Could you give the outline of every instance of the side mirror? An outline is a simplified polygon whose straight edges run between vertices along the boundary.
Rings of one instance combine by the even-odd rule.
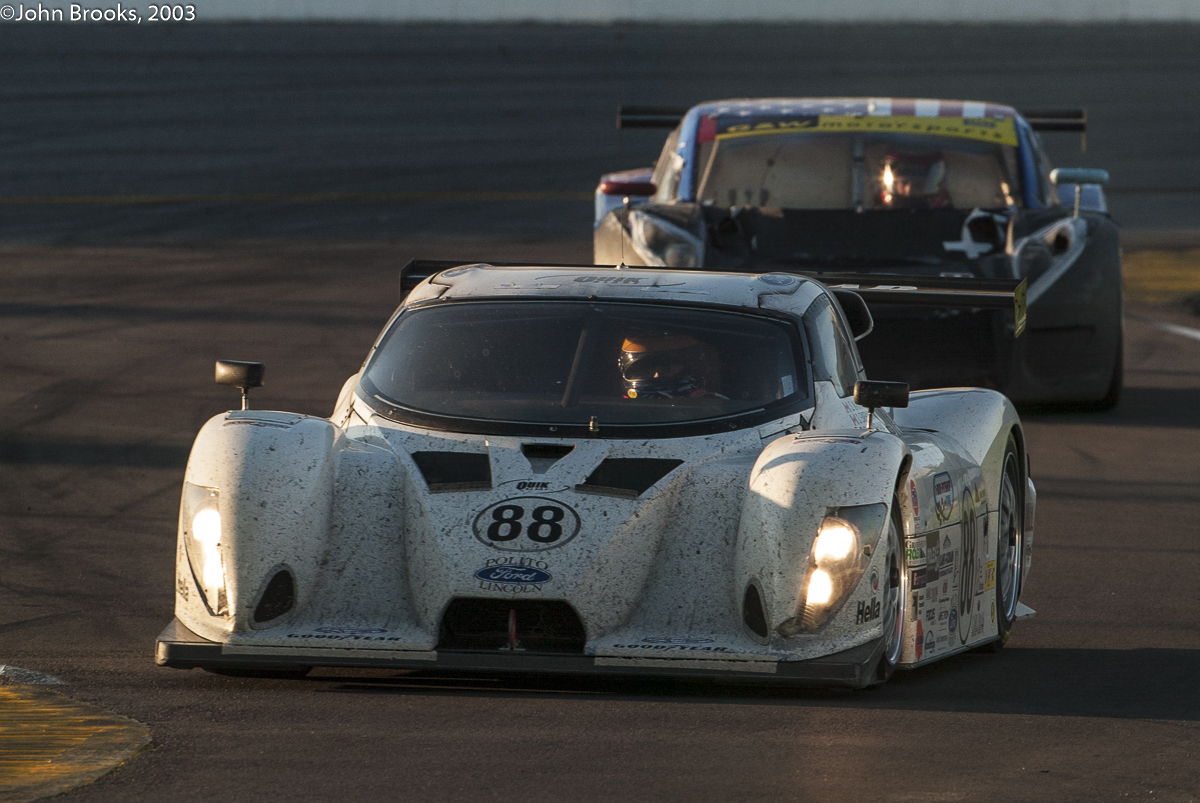
[[[265,364],[258,362],[250,362],[226,360],[217,360],[215,366],[215,380],[216,384],[238,387],[242,392],[242,410],[248,409],[248,395],[250,389],[262,386],[265,373]]]
[[[873,414],[875,409],[881,407],[896,407],[907,408],[909,400],[909,384],[901,382],[890,382],[861,380],[855,383],[853,396],[855,403],[868,409],[867,429],[871,428],[873,421]]]
[[[1050,181],[1056,184],[1092,184],[1103,185],[1109,181],[1109,173],[1101,169],[1073,168],[1056,168],[1050,172]]]
[[[866,303],[859,294],[849,290],[839,289],[833,289],[832,292],[839,303],[850,327],[852,335],[857,342],[868,335],[873,329],[873,318]]]
[[[1073,216],[1077,218],[1081,209],[1083,185],[1105,185],[1109,180],[1109,175],[1107,171],[1099,169],[1075,168],[1056,168],[1049,173],[1050,181],[1058,187],[1066,185],[1074,185],[1074,207]]]

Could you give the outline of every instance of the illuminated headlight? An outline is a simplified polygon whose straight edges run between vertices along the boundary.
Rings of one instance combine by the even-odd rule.
[[[630,238],[634,249],[647,265],[674,268],[695,268],[700,266],[703,248],[701,241],[694,235],[666,221],[641,211],[634,210],[629,213]]]
[[[193,579],[211,613],[215,615],[226,615],[228,611],[225,572],[222,554],[223,526],[219,506],[219,492],[215,489],[185,483],[181,509],[181,533]]]
[[[815,631],[837,612],[856,588],[868,565],[886,522],[887,509],[885,504],[841,508],[831,511],[822,521],[812,547],[802,591],[802,603],[797,615],[780,626],[780,632],[786,635]]]

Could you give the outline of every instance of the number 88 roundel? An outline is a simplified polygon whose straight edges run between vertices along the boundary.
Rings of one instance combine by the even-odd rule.
[[[558,500],[542,497],[515,497],[498,502],[486,508],[475,517],[473,528],[476,539],[487,545],[501,550],[525,552],[548,550],[561,546],[574,538],[580,530],[581,519],[574,509]]]

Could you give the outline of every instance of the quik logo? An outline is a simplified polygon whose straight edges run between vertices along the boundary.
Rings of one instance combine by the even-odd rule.
[[[614,284],[640,284],[641,278],[636,277],[620,277],[598,276],[581,276],[574,279],[575,283],[591,283]]]
[[[540,491],[544,491],[549,489],[549,482],[522,481],[517,483],[516,488],[521,491],[531,490]]]
[[[869,601],[859,601],[857,609],[856,623],[861,624],[869,622],[879,618],[881,611],[881,604],[877,597]]]

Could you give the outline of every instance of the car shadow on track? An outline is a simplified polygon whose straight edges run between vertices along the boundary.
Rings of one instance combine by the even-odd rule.
[[[318,670],[307,681],[321,686],[320,693],[405,694],[552,698],[593,697],[627,701],[785,706],[814,706],[950,712],[1200,721],[1200,649],[1139,649],[1129,650],[1010,648],[998,654],[967,653],[909,672],[900,672],[885,686],[870,690],[811,689],[692,680],[603,677],[505,676],[427,671],[373,678],[330,677]]]

